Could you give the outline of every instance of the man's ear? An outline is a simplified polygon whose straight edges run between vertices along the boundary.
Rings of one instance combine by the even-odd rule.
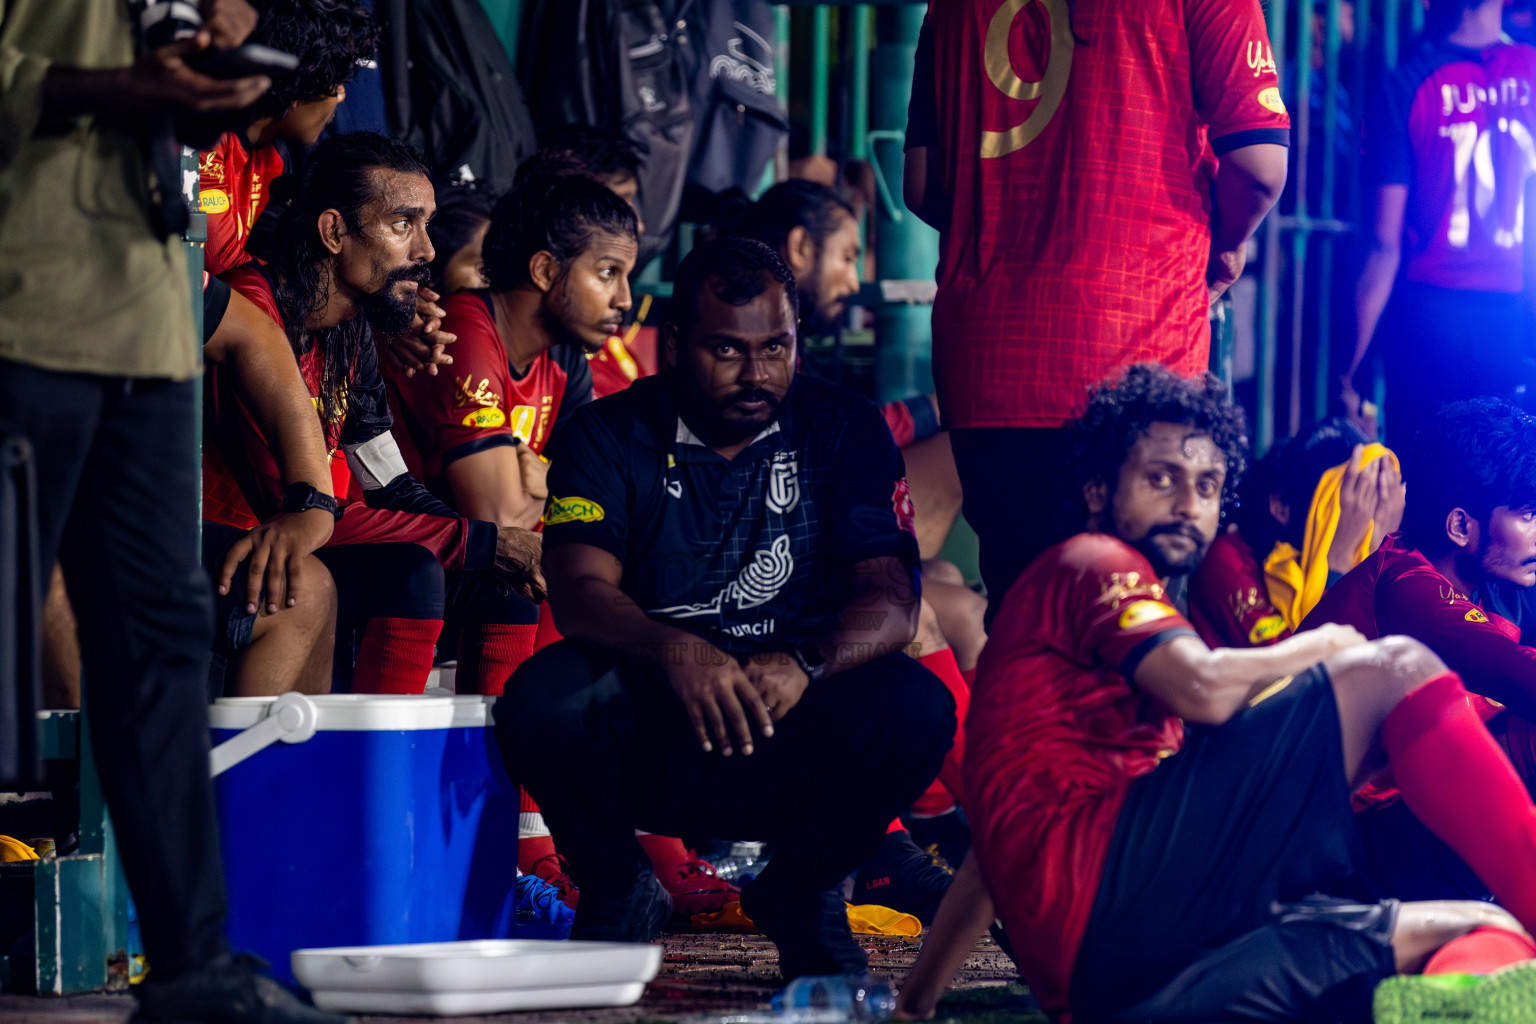
[[[678,363],[678,355],[679,337],[677,328],[674,323],[668,321],[663,323],[661,330],[662,352],[664,365],[669,368],[676,367]]]
[[[1269,499],[1269,510],[1273,518],[1282,525],[1289,525],[1291,512],[1289,506],[1278,495],[1270,494]]]
[[[1109,500],[1109,489],[1107,483],[1100,480],[1094,480],[1085,484],[1083,488],[1083,498],[1089,514],[1089,525],[1091,529],[1098,525],[1107,509]]]
[[[786,262],[797,281],[814,269],[817,253],[814,241],[804,226],[796,226],[790,230],[786,240]]]
[[[346,233],[344,220],[340,211],[333,209],[327,209],[320,214],[317,224],[322,243],[331,254],[339,254],[342,248],[342,240]]]
[[[529,263],[529,278],[534,287],[544,293],[550,292],[559,274],[559,265],[552,253],[546,250],[540,250],[531,257]]]
[[[1476,548],[1479,529],[1479,522],[1463,508],[1458,507],[1452,509],[1447,515],[1445,522],[1445,534],[1452,544],[1459,548],[1466,549]]]

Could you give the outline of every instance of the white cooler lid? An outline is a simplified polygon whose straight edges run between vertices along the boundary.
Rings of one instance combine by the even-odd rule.
[[[334,694],[307,697],[316,709],[316,731],[401,731],[458,728],[482,728],[490,724],[490,698],[475,695],[453,696]],[[267,715],[277,697],[218,698],[209,708],[210,727],[222,730],[244,730],[252,727]]]

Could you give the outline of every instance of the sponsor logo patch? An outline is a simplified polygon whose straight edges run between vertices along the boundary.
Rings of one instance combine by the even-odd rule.
[[[1155,621],[1172,616],[1176,613],[1171,607],[1158,601],[1140,600],[1129,605],[1120,613],[1117,626],[1121,629],[1131,629]]]
[[[1487,615],[1481,610],[1477,608],[1473,608],[1467,612],[1464,617],[1466,621],[1477,623],[1486,623],[1490,621]]]
[[[472,411],[463,418],[462,425],[469,427],[482,428],[493,428],[502,426],[506,421],[505,414],[498,408],[485,408]]]
[[[1286,114],[1287,110],[1278,89],[1274,87],[1270,87],[1258,92],[1257,99],[1260,104],[1273,112],[1280,114]]]
[[[199,208],[204,214],[213,215],[224,213],[230,209],[231,202],[227,193],[219,189],[208,189],[200,192],[199,199]]]
[[[1285,631],[1285,623],[1283,617],[1277,614],[1272,614],[1261,619],[1253,626],[1248,635],[1250,642],[1256,645],[1275,638]]]
[[[512,433],[526,443],[532,443],[534,429],[537,417],[537,411],[532,405],[518,405],[511,410],[510,420]]]
[[[543,521],[548,526],[572,522],[598,522],[604,518],[604,510],[601,505],[589,499],[578,497],[558,498],[552,496]]]

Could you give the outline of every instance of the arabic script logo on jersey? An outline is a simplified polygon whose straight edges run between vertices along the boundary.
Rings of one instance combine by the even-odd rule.
[[[1273,55],[1272,47],[1262,40],[1249,40],[1246,45],[1246,56],[1247,66],[1252,70],[1255,77],[1260,77],[1266,74],[1272,75],[1276,74],[1276,66]]]
[[[782,515],[788,513],[798,504],[800,497],[800,487],[798,477],[798,462],[791,453],[782,451],[775,453],[771,467],[766,502],[769,509],[775,513]]]
[[[719,614],[727,603],[733,603],[737,611],[761,606],[773,600],[791,577],[795,563],[790,547],[790,540],[787,534],[776,538],[768,548],[755,551],[748,562],[738,573],[737,577],[707,602],[653,609],[648,614],[685,618]]]

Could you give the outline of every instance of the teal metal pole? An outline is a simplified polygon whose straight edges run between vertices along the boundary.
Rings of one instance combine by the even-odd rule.
[[[871,157],[889,183],[901,181],[903,154],[899,140],[905,131],[907,104],[910,97],[917,40],[925,12],[923,5],[906,4],[876,8],[876,45],[871,58],[870,127],[882,141],[871,148]],[[931,310],[928,306],[878,306],[876,314],[875,390],[877,401],[889,401],[911,393],[932,391]],[[877,276],[882,280],[933,279],[938,263],[938,233],[911,215],[902,216],[878,202],[873,219]]]
[[[1306,305],[1306,274],[1310,234],[1303,225],[1308,214],[1309,174],[1311,131],[1311,58],[1313,39],[1311,6],[1304,3],[1296,5],[1296,29],[1297,108],[1293,113],[1293,147],[1296,153],[1294,178],[1295,214],[1299,221],[1291,236],[1291,270],[1292,280],[1290,338],[1290,371],[1287,433],[1294,435],[1301,429],[1304,355],[1307,340]]]
[[[1400,0],[1383,0],[1383,54],[1385,67],[1390,68],[1397,66],[1399,56],[1400,16]]]
[[[789,53],[791,26],[790,11],[787,5],[776,5],[774,9],[774,38],[775,90],[777,98],[785,111],[789,110],[790,79]],[[781,140],[774,159],[764,170],[763,178],[757,189],[757,195],[770,188],[787,169],[787,138]]]
[[[825,155],[827,151],[830,91],[829,87],[830,47],[830,9],[822,4],[812,9],[811,95],[809,112],[810,126],[810,149],[814,155]]]
[[[1270,215],[1263,224],[1263,271],[1258,292],[1258,332],[1255,366],[1256,399],[1255,422],[1255,450],[1261,456],[1275,439],[1275,400],[1278,336],[1278,318],[1280,283],[1281,238],[1278,218]],[[1285,54],[1287,0],[1272,0],[1265,11],[1274,54]]]
[[[851,25],[849,62],[850,98],[848,117],[848,137],[847,152],[852,159],[866,159],[868,155],[870,77],[871,9],[868,5],[855,5],[850,12]]]
[[[1324,25],[1323,88],[1322,176],[1318,215],[1326,221],[1335,218],[1335,191],[1337,184],[1337,148],[1335,144],[1338,128],[1337,108],[1340,94],[1339,65],[1341,38],[1339,19],[1339,0],[1329,0]],[[1333,270],[1337,236],[1326,232],[1318,235],[1318,316],[1314,331],[1316,342],[1313,407],[1312,418],[1319,421],[1327,416],[1335,388],[1332,361],[1332,335],[1335,288]]]

